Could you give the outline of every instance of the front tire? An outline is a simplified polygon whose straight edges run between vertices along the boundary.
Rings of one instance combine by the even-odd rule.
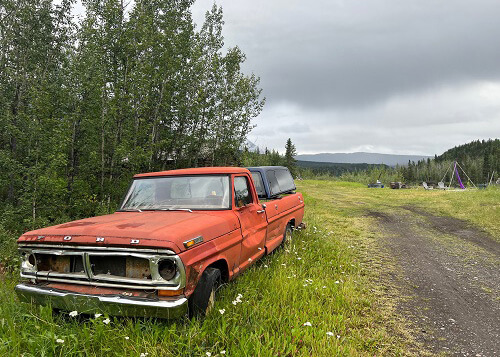
[[[189,299],[189,317],[204,317],[209,311],[213,309],[215,302],[215,296],[217,289],[220,285],[221,281],[221,273],[219,269],[213,268],[207,268],[203,273],[193,293]]]

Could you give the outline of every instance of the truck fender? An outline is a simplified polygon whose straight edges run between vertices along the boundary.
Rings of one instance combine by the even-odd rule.
[[[192,294],[202,275],[204,271],[208,268],[215,268],[219,269],[221,273],[222,283],[229,281],[230,277],[230,272],[227,260],[221,255],[211,257],[206,260],[198,262],[189,266],[188,281],[187,279],[185,288],[184,295],[188,297]]]

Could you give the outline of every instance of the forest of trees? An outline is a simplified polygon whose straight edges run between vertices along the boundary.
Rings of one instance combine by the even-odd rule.
[[[491,176],[495,173],[495,178],[499,178],[500,168],[500,139],[491,139],[489,140],[475,141],[452,148],[448,150],[440,156],[436,155],[433,160],[423,160],[416,163],[410,161],[407,166],[398,168],[405,180],[409,182],[419,182],[423,181],[432,182],[436,182],[443,179],[446,183],[451,179],[453,162],[456,160],[468,176],[463,175],[461,169],[459,172],[467,182],[467,176],[476,184],[481,183],[487,183],[491,180]]]
[[[337,178],[335,179],[366,183],[373,182],[380,177],[381,181],[387,184],[391,181],[401,181],[411,185],[420,184],[424,181],[431,183],[436,183],[442,180],[448,184],[451,179],[454,161],[458,161],[460,167],[459,172],[465,184],[483,184],[494,181],[500,177],[500,139],[492,139],[488,140],[476,141],[455,147],[432,159],[422,160],[415,162],[410,161],[407,165],[392,167],[384,165],[350,164],[343,164],[308,162],[299,162],[300,176],[305,177]],[[457,184],[456,180],[452,184]]]
[[[139,172],[211,165],[239,165],[242,160],[241,147],[252,127],[251,120],[259,114],[264,104],[257,76],[242,74],[241,67],[246,57],[238,47],[225,48],[222,34],[222,9],[214,5],[200,28],[195,27],[190,10],[193,0],[137,0],[126,6],[123,0],[82,0],[86,13],[76,20],[72,15],[73,0],[61,0],[56,6],[52,0],[1,0],[0,5],[0,125],[3,130],[0,134],[0,225],[13,230],[25,230],[49,223],[107,212],[113,209],[126,190],[132,175]]]

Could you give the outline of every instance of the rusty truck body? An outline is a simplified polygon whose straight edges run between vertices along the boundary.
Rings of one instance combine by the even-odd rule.
[[[18,245],[22,260],[21,271],[22,282],[15,287],[21,301],[48,305],[61,310],[75,310],[81,313],[107,313],[111,315],[174,318],[186,315],[203,315],[213,306],[217,286],[233,279],[263,256],[274,250],[285,240],[291,238],[292,229],[302,224],[304,205],[302,194],[291,191],[260,201],[249,169],[234,167],[211,167],[155,172],[136,175],[119,209],[113,214],[89,218],[27,232],[19,238]]]

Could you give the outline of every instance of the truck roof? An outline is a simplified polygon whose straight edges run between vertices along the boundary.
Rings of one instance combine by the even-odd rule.
[[[247,167],[248,170],[253,171],[263,171],[268,170],[283,169],[288,170],[288,168],[284,166],[257,166],[253,167]]]
[[[157,172],[143,173],[134,175],[134,178],[148,177],[161,176],[176,176],[187,175],[210,174],[236,174],[245,173],[249,174],[249,171],[247,169],[238,167],[201,167],[199,168],[194,168],[173,170],[161,171]]]

